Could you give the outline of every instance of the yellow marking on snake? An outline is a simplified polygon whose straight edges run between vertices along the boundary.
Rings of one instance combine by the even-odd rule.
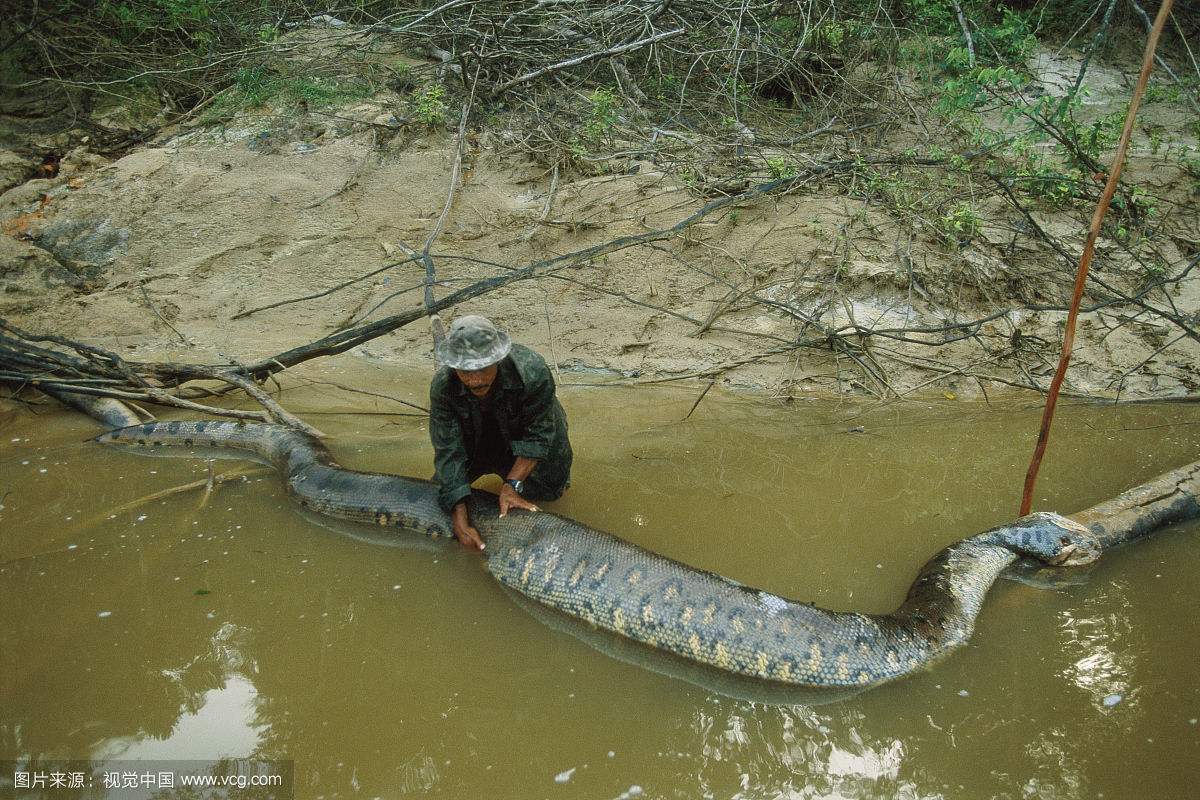
[[[714,622],[716,608],[715,604],[709,604],[704,610],[702,622],[706,625],[710,625]]]
[[[727,669],[730,667],[730,659],[728,651],[723,643],[718,642],[715,647],[715,656],[717,664],[721,667]]]
[[[669,602],[678,596],[678,589],[673,585],[666,587],[663,593],[663,599]]]
[[[859,684],[864,685],[868,684],[870,682],[870,678],[867,672],[861,670],[858,676],[858,680]]]
[[[687,605],[683,610],[680,616],[680,620],[681,624],[686,625],[690,622],[694,614],[693,608]]]
[[[785,661],[776,666],[776,672],[778,679],[786,682],[791,680],[791,666]]]
[[[808,667],[809,671],[815,673],[819,671],[823,658],[821,650],[817,643],[813,642],[810,647],[810,656],[808,660]]]
[[[639,582],[642,575],[641,570],[633,570],[627,577],[627,583],[631,586],[635,586]]]
[[[561,553],[556,551],[551,556],[548,560],[543,575],[543,581],[544,585],[548,585],[552,579],[554,570],[561,559]]]
[[[623,610],[619,607],[613,609],[613,624],[616,630],[621,633],[624,633],[625,622]]]
[[[654,623],[654,616],[651,604],[648,603],[642,607],[642,619],[645,624],[649,625]]]
[[[763,677],[768,677],[769,658],[767,654],[760,651],[757,655],[757,663],[756,663],[758,674]]]
[[[521,584],[524,585],[528,583],[529,576],[535,562],[535,556],[531,554],[527,559],[522,572],[520,579]]]
[[[587,560],[581,560],[577,565],[571,575],[569,581],[569,586],[573,588],[578,584],[587,566]]]
[[[693,654],[697,659],[701,659],[702,647],[701,642],[697,634],[693,633],[689,638],[688,642]]]
[[[837,670],[837,678],[841,681],[845,681],[849,679],[850,674],[848,666],[848,656],[844,653],[836,658]]]
[[[594,576],[594,580],[599,581],[603,579],[610,567],[610,563],[605,561],[597,570]]]
[[[743,622],[740,618],[736,618],[732,620],[731,625],[735,632],[740,633],[744,633],[745,629],[745,626]]]
[[[896,651],[889,648],[886,652],[886,661],[889,667],[893,668],[893,669],[898,667],[899,663]]]

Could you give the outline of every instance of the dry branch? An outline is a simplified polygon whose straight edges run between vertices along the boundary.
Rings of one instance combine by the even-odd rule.
[[[609,57],[632,51],[679,35],[686,32],[686,28],[677,28],[638,41],[609,48],[605,50],[587,54],[549,65],[516,77],[501,84],[494,90],[494,94],[500,94],[514,87],[534,80],[548,74],[603,58]]]

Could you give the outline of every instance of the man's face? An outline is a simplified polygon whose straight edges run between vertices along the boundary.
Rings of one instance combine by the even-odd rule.
[[[455,369],[455,373],[463,384],[475,397],[484,398],[489,394],[496,377],[498,370],[497,365],[492,365],[478,370],[467,370]]]

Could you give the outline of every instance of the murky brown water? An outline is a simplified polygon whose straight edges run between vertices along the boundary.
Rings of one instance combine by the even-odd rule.
[[[196,490],[119,511],[140,496],[205,477],[203,462],[147,458],[82,443],[95,430],[86,419],[64,415],[12,417],[0,433],[0,759],[268,757],[294,759],[298,797],[615,798],[639,786],[645,798],[1178,797],[1193,791],[1200,746],[1199,525],[1184,526],[1114,553],[1070,585],[1051,590],[1003,580],[993,589],[971,644],[925,674],[826,706],[775,706],[741,700],[613,658],[535,619],[489,578],[475,557],[454,546],[390,547],[330,530],[298,515],[273,475],[259,472],[221,487],[203,509]],[[699,389],[563,387],[577,455],[573,489],[553,509],[677,558],[773,591],[838,609],[884,612],[898,604],[921,562],[948,542],[1014,517],[1039,408],[913,403],[873,411],[811,402],[790,407],[710,392],[691,419],[681,423]],[[1178,406],[1061,407],[1039,490],[1041,508],[1072,512],[1200,455],[1200,407]],[[340,414],[308,417],[330,434],[339,461],[357,468],[429,475],[432,462],[421,418]],[[421,377],[377,375],[375,389],[422,400]],[[292,408],[330,406],[330,397],[292,392]],[[244,462],[218,461],[217,472],[257,468]]]

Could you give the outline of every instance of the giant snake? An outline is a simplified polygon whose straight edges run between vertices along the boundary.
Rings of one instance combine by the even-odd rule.
[[[1003,570],[1023,555],[1058,566],[1094,562],[1104,551],[1163,526],[1200,515],[1200,461],[1164,475],[1070,518],[1039,512],[954,543],[936,554],[920,571],[899,608],[886,616],[833,611],[774,595],[651,552],[618,537],[552,513],[514,512],[500,519],[495,496],[475,489],[469,501],[471,518],[488,543],[483,555],[487,571],[505,586],[534,601],[641,644],[720,671],[779,684],[813,688],[866,687],[890,681],[921,669],[965,642],[972,632],[986,593]],[[126,446],[216,448],[241,452],[273,464],[285,478],[289,494],[303,507],[320,514],[364,524],[416,531],[434,538],[451,537],[450,519],[438,506],[434,482],[394,475],[358,472],[339,467],[320,440],[278,425],[221,421],[179,421],[129,425],[133,416],[114,402],[98,410],[94,403],[84,409],[111,426],[127,425],[98,436],[98,441]]]

